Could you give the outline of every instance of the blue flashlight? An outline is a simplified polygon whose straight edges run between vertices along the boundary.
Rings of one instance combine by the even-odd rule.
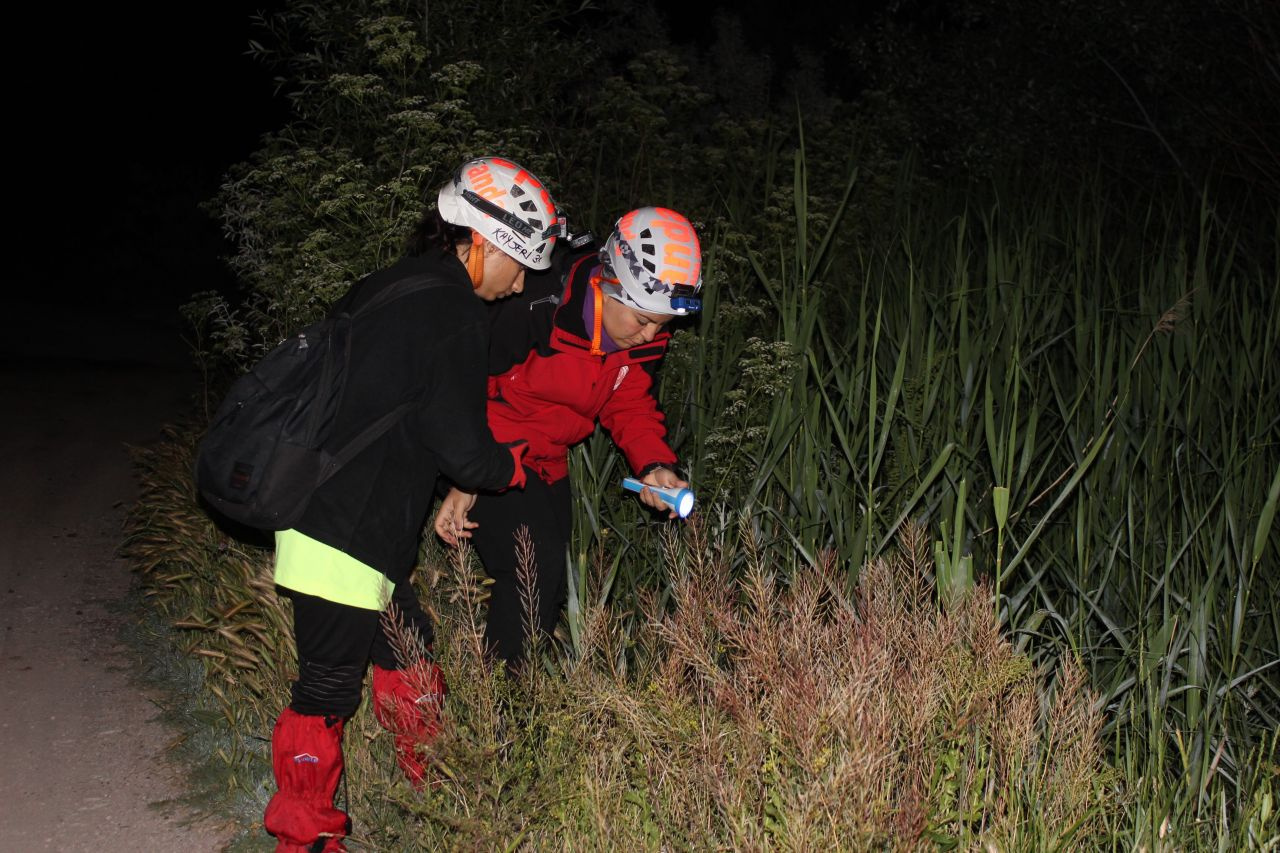
[[[682,518],[687,517],[693,509],[695,498],[693,491],[687,488],[680,488],[674,487],[668,488],[649,485],[649,489],[656,494]],[[646,484],[637,479],[628,477],[623,480],[623,488],[637,493],[646,488]]]

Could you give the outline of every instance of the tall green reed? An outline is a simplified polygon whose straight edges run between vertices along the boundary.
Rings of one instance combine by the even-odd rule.
[[[744,249],[735,271],[754,275],[756,311],[709,313],[687,359],[669,364],[693,373],[665,398],[715,542],[730,543],[744,525],[780,565],[812,565],[829,549],[853,577],[866,560],[884,554],[904,520],[919,519],[935,531],[938,586],[962,590],[974,565],[992,568],[993,605],[1006,628],[1046,663],[1067,651],[1084,659],[1110,713],[1116,759],[1155,817],[1144,829],[1126,828],[1144,840],[1173,830],[1182,843],[1207,844],[1205,832],[1239,833],[1275,759],[1274,733],[1280,713],[1280,632],[1274,487],[1280,474],[1280,287],[1274,249],[1277,225],[1230,224],[1175,197],[1114,198],[1097,186],[1066,190],[1045,185],[935,197],[874,230],[859,222],[856,174],[821,212],[811,208],[804,156],[798,153],[790,181],[792,234],[773,245]],[[619,502],[600,515],[609,529],[627,530],[633,554],[642,554],[634,507]],[[740,276],[721,301],[752,302]],[[624,558],[618,576],[643,571]]]

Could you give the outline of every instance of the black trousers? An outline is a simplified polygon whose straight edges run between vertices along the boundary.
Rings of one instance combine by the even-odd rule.
[[[527,469],[526,489],[509,491],[499,495],[480,495],[468,518],[480,525],[473,532],[472,542],[483,563],[486,572],[493,581],[486,624],[485,639],[490,651],[510,665],[518,664],[523,657],[525,640],[531,629],[544,637],[554,630],[566,598],[566,567],[565,552],[571,529],[569,481],[567,477],[548,485],[532,471]],[[521,526],[527,528],[532,544],[535,569],[532,588],[525,593],[519,580],[516,535]],[[535,625],[527,626],[529,609],[523,601],[526,594],[536,598]]]
[[[388,635],[381,612],[342,604],[287,589],[280,590],[292,599],[299,668],[299,675],[292,687],[292,700],[289,707],[300,714],[349,718],[360,704],[364,676],[369,660],[386,669],[401,668],[396,652],[396,638]],[[428,647],[433,640],[433,630],[429,619],[422,609],[410,579],[394,586],[391,601],[409,635]]]

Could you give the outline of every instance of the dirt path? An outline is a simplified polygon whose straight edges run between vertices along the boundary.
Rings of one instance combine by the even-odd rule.
[[[119,606],[132,581],[128,567],[116,555],[122,519],[136,492],[125,445],[155,441],[160,424],[180,410],[195,383],[172,333],[157,339],[155,326],[132,319],[70,321],[62,314],[55,333],[29,324],[5,338],[0,350],[0,603],[0,851],[221,851],[233,829],[209,819],[192,823],[190,811],[170,802],[183,791],[180,772],[163,759],[165,747],[176,735],[157,720],[158,708],[131,679],[134,663],[118,638],[124,614]],[[20,311],[11,316],[43,316]]]

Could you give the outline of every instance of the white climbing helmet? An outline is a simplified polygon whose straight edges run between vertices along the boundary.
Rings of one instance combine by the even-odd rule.
[[[566,219],[558,214],[556,206],[549,193],[538,179],[514,162],[494,157],[482,157],[463,164],[438,192],[438,211],[446,222],[471,228],[520,263],[534,270],[548,269],[556,239],[567,234]]]
[[[609,296],[629,306],[654,314],[683,315],[701,310],[701,300],[698,294],[702,284],[700,244],[695,229],[684,215],[663,207],[644,207],[629,212],[619,219],[600,253],[606,276],[602,285]]]

